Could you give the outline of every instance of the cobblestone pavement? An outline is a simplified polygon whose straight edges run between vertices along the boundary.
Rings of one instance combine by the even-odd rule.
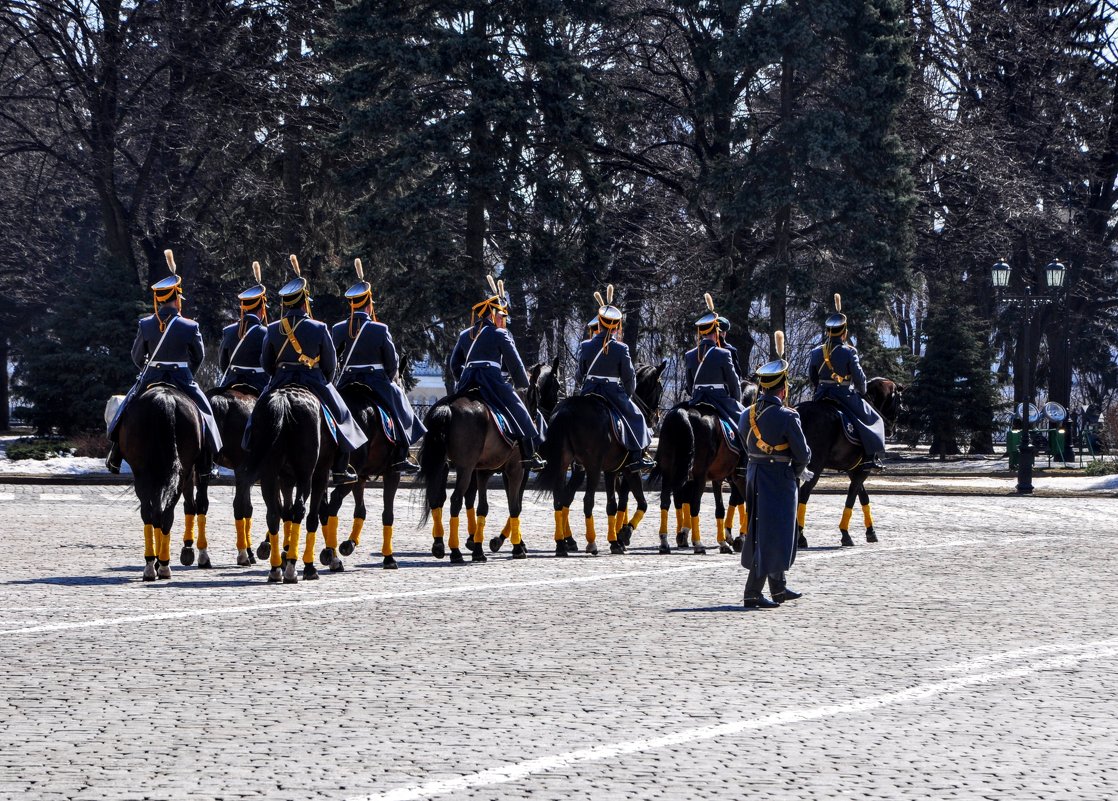
[[[0,798],[628,799],[863,798],[1111,799],[1118,796],[1118,617],[1115,504],[1112,499],[880,497],[875,505],[880,544],[837,549],[840,497],[817,497],[808,516],[811,550],[801,553],[789,583],[806,597],[772,612],[738,609],[744,575],[733,556],[655,553],[656,512],[641,525],[629,555],[552,559],[549,506],[531,498],[522,519],[532,558],[515,562],[504,552],[482,565],[453,566],[430,558],[428,531],[415,528],[419,498],[408,491],[399,499],[396,573],[379,569],[379,499],[374,497],[364,541],[344,572],[294,586],[266,585],[263,567],[235,568],[229,488],[215,489],[210,518],[212,571],[173,565],[172,581],[142,584],[142,534],[130,489],[18,486],[0,494],[0,537],[9,561],[0,594]]]

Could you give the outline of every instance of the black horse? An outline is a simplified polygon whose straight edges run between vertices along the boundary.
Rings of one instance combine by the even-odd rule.
[[[575,542],[567,518],[580,479],[576,472],[569,480],[567,472],[576,461],[586,473],[584,509],[588,553],[598,554],[593,515],[595,493],[602,474],[606,476],[608,540],[612,554],[623,554],[647,509],[640,474],[624,471],[625,483],[637,502],[637,512],[618,526],[617,488],[627,451],[613,433],[610,409],[605,401],[592,395],[582,395],[561,400],[550,420],[541,455],[547,460],[547,466],[539,475],[539,488],[552,493],[555,519],[556,556],[568,556]],[[634,399],[650,427],[655,425],[663,390],[661,378],[667,364],[666,360],[656,367],[637,366]]]
[[[803,533],[808,500],[824,469],[840,470],[849,476],[849,484],[840,525],[841,544],[848,547],[854,545],[849,530],[855,498],[859,500],[863,514],[867,542],[874,543],[878,541],[874,527],[869,497],[863,485],[873,469],[864,463],[864,451],[860,444],[851,443],[843,433],[843,423],[836,404],[825,401],[806,401],[797,406],[805,436],[812,455],[808,468],[814,474],[811,479],[800,487],[799,504],[797,515],[798,547],[807,548],[807,540]],[[888,379],[876,377],[867,382],[866,398],[885,418],[887,431],[895,429],[896,415],[902,406],[899,386]]]
[[[193,497],[195,466],[203,446],[203,422],[196,405],[185,393],[169,385],[157,384],[148,388],[134,400],[126,410],[119,425],[119,443],[122,455],[132,468],[136,493],[144,526],[145,554],[144,581],[170,578],[170,534],[174,519],[175,507],[181,495]]]
[[[243,384],[224,389],[215,389],[207,392],[224,446],[215,459],[216,463],[234,471],[235,488],[233,506],[236,534],[237,562],[238,566],[248,566],[257,563],[252,551],[251,532],[253,508],[251,498],[252,481],[243,468],[247,455],[242,446],[243,435],[257,399],[256,390]],[[212,564],[208,551],[207,528],[209,478],[203,475],[196,475],[196,493],[184,496],[185,525],[183,549],[180,554],[180,562],[184,565],[193,564],[195,557],[194,548],[194,526],[197,522],[198,568],[211,568]]]
[[[358,547],[367,513],[364,496],[368,480],[379,475],[383,478],[382,543],[382,568],[397,569],[398,565],[393,553],[394,499],[400,483],[400,471],[392,469],[396,447],[385,432],[381,420],[381,402],[373,390],[359,383],[351,383],[340,391],[358,426],[366,435],[368,441],[353,452],[350,460],[357,468],[358,482],[335,488],[321,510],[325,546],[320,554],[320,562],[335,572],[343,570],[344,566],[338,555],[349,556]],[[337,540],[338,514],[342,501],[352,491],[355,503],[351,533],[339,546]],[[406,432],[400,431],[397,436],[406,436]]]
[[[317,511],[321,508],[337,446],[328,429],[317,398],[308,390],[296,385],[286,385],[272,392],[257,408],[250,433],[249,454],[244,468],[250,480],[260,477],[262,494],[267,507],[268,540],[257,551],[257,556],[270,558],[269,582],[297,583],[298,579],[295,572],[301,527],[306,518],[306,546],[303,556],[303,580],[313,580],[319,578],[314,563],[314,543],[319,521]],[[285,524],[285,542],[282,551],[279,546],[278,532],[281,521]]]

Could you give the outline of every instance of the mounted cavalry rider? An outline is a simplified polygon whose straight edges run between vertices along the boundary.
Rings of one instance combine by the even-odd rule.
[[[192,375],[204,360],[204,347],[198,323],[181,315],[182,281],[177,272],[172,251],[166,249],[165,256],[171,275],[152,285],[154,313],[140,320],[132,351],[133,362],[142,369],[135,385],[130,389],[107,430],[112,446],[105,467],[112,473],[119,473],[122,459],[117,438],[117,428],[128,405],[152,384],[170,384],[181,390],[196,404],[203,420],[206,442],[199,456],[197,470],[202,476],[214,473],[213,458],[223,445],[210,403]]]
[[[283,386],[295,384],[310,390],[320,401],[336,423],[338,448],[333,470],[334,484],[352,483],[358,478],[348,463],[349,453],[366,442],[366,436],[356,424],[346,404],[330,381],[336,370],[336,353],[328,327],[311,316],[311,300],[306,279],[302,277],[296,256],[291,254],[290,259],[296,277],[282,287],[279,292],[283,313],[281,319],[268,325],[260,357],[260,365],[271,378],[254,409],[253,416],[264,407],[263,401],[270,393]],[[249,447],[252,418],[244,435],[244,448]]]
[[[726,337],[731,329],[731,323],[725,316],[718,315],[718,332],[719,330],[718,343],[719,347],[726,349],[731,354],[731,363],[740,380],[744,375],[740,365],[738,351],[736,347],[728,342]]]
[[[396,381],[399,365],[398,354],[388,327],[377,320],[373,303],[371,283],[365,281],[360,259],[354,259],[358,281],[347,289],[345,296],[351,307],[349,318],[336,324],[331,328],[331,338],[343,365],[335,384],[339,391],[355,383],[367,388],[381,406],[391,415],[397,439],[393,470],[409,474],[417,472],[419,468],[409,457],[409,446],[415,444],[424,434],[426,429],[416,416],[406,395]]]
[[[257,284],[237,295],[240,306],[240,320],[223,328],[219,355],[219,368],[222,372],[222,376],[215,388],[219,390],[234,388],[259,396],[268,382],[268,375],[260,365],[260,356],[267,331],[267,303],[266,290],[261,281],[260,262],[254,261],[252,267]]]
[[[879,469],[883,467],[878,456],[885,448],[884,422],[879,413],[864,399],[867,383],[866,375],[860,365],[856,349],[846,343],[847,331],[847,317],[841,313],[841,296],[835,293],[835,313],[826,318],[824,343],[811,351],[809,366],[809,377],[815,390],[814,400],[830,400],[838,404],[848,415],[857,429],[865,454],[865,462],[869,467]]]
[[[500,285],[488,276],[492,294],[472,307],[471,326],[461,332],[450,358],[450,370],[456,381],[455,394],[462,394],[472,389],[478,389],[484,402],[508,419],[519,442],[524,463],[530,470],[541,471],[546,464],[537,452],[540,438],[526,406],[513,387],[525,390],[530,384],[525,367],[507,327],[509,303],[502,281]],[[503,370],[508,372],[512,385],[502,375]]]
[[[604,399],[610,407],[620,415],[623,421],[622,444],[629,452],[625,462],[627,470],[638,471],[650,469],[656,464],[643,453],[652,440],[644,415],[632,399],[636,386],[636,374],[627,344],[614,338],[620,333],[623,317],[619,308],[612,305],[614,286],[609,284],[604,300],[600,293],[594,293],[600,307],[596,320],[598,331],[590,338],[580,344],[575,379],[582,395],[595,395]]]
[[[705,293],[704,298],[710,311],[695,322],[699,343],[685,354],[686,377],[685,388],[690,395],[689,406],[707,404],[715,408],[721,418],[736,426],[742,414],[740,377],[734,366],[731,352],[720,346],[719,316],[714,310],[714,304],[710,293]]]
[[[762,366],[757,373],[761,393],[756,401],[741,417],[739,431],[746,444],[747,456],[745,499],[748,515],[746,538],[742,551],[742,565],[749,570],[743,601],[745,608],[776,608],[781,602],[798,599],[802,594],[789,590],[785,583],[785,573],[794,562],[796,547],[796,521],[799,481],[811,479],[806,469],[811,457],[797,411],[785,405],[788,364],[783,358],[779,358]],[[784,333],[778,330],[775,335],[776,354],[782,357],[784,350]],[[773,600],[766,599],[762,592],[767,579]]]

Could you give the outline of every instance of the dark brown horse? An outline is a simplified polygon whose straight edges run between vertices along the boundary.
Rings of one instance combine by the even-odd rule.
[[[242,468],[247,456],[242,447],[243,435],[257,398],[254,388],[241,386],[212,390],[207,393],[224,446],[215,459],[216,463],[234,471],[235,488],[233,506],[236,533],[237,565],[247,566],[257,563],[252,551],[251,530],[253,509],[251,499],[252,481]],[[212,564],[208,551],[207,528],[209,478],[202,475],[196,475],[196,493],[184,496],[185,524],[183,549],[180,554],[180,561],[184,566],[194,563],[195,524],[197,524],[198,568],[211,568]]]
[[[604,400],[590,395],[582,395],[561,400],[551,418],[541,454],[547,461],[547,466],[539,475],[539,487],[552,494],[555,519],[556,556],[568,556],[574,543],[567,516],[580,480],[576,472],[568,480],[568,472],[576,462],[585,472],[584,514],[586,521],[587,553],[598,554],[593,514],[595,495],[599,481],[605,473],[607,500],[607,537],[611,553],[623,554],[647,509],[640,474],[627,470],[621,472],[628,451],[613,433],[612,414]],[[663,389],[661,379],[667,364],[666,360],[656,367],[637,366],[634,399],[650,427],[654,426]],[[637,502],[637,509],[632,518],[618,524],[617,486],[622,477]]]
[[[378,399],[372,390],[359,383],[350,383],[340,391],[357,424],[366,435],[368,441],[353,452],[350,460],[357,468],[358,482],[334,488],[321,511],[325,546],[320,554],[320,562],[335,572],[343,570],[344,566],[339,556],[350,556],[358,546],[367,514],[364,495],[367,484],[372,477],[383,477],[382,544],[382,568],[397,569],[398,565],[393,553],[394,499],[400,483],[400,471],[391,469],[394,462],[395,445],[384,432]],[[352,492],[355,504],[351,532],[339,547],[337,540],[338,515],[343,499]],[[397,436],[406,436],[406,432],[400,431]]]
[[[260,478],[262,494],[267,507],[268,541],[256,552],[261,558],[270,557],[269,582],[297,583],[296,568],[301,526],[306,518],[306,547],[303,554],[303,580],[313,580],[319,578],[314,563],[314,543],[319,521],[317,511],[321,508],[337,446],[328,429],[317,399],[312,392],[296,385],[287,385],[279,388],[258,404],[250,431],[249,452],[244,469],[250,479]],[[281,521],[285,524],[285,542],[282,551],[277,537]]]
[[[126,410],[119,425],[119,444],[123,458],[128,462],[134,475],[134,485],[144,526],[145,558],[144,581],[170,578],[170,534],[174,519],[175,507],[181,495],[193,497],[195,465],[203,446],[203,421],[195,404],[185,393],[169,385],[155,384],[134,399]]]

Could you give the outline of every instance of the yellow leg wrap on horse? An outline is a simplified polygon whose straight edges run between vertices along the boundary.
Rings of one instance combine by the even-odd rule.
[[[593,543],[596,539],[596,534],[593,515],[586,518],[586,539],[588,543]]]
[[[456,516],[452,516],[449,520],[449,534],[448,547],[453,550],[460,548],[459,529],[460,518]]]
[[[208,549],[207,528],[206,515],[197,515],[198,537],[198,541],[197,539],[199,549]]]
[[[627,521],[629,526],[635,531],[637,527],[643,519],[645,511],[638,509],[630,520]]]
[[[508,522],[509,534],[509,539],[513,545],[519,545],[522,541],[519,518],[510,518]]]
[[[660,509],[660,523],[659,534],[662,536],[666,536],[668,532],[668,520],[669,510],[665,509]]]
[[[155,538],[158,544],[158,558],[162,561],[167,562],[170,558],[170,534],[164,532],[158,528],[154,528]]]
[[[865,504],[861,506],[861,508],[863,514],[864,524],[866,528],[871,528],[874,524],[870,506],[869,504]]]
[[[617,528],[618,530],[622,527],[627,524],[628,520],[628,513],[627,508],[620,508],[617,514]]]
[[[725,527],[725,518],[716,518],[716,540],[718,543],[722,543],[726,540]]]
[[[472,508],[467,508],[466,512],[467,520],[467,532],[471,537],[475,535],[477,531],[477,519],[476,510]]]
[[[675,508],[676,522],[676,529],[677,533],[685,527],[684,518],[684,510],[682,506]]]
[[[245,540],[245,519],[235,519],[236,539],[236,548],[239,550],[243,550],[247,548]]]
[[[846,531],[849,527],[853,511],[852,507],[845,507],[842,514],[840,522],[840,530]]]
[[[301,525],[292,523],[290,530],[290,536],[288,544],[287,559],[294,560],[298,558],[299,547],[301,531]]]
[[[698,516],[691,516],[691,540],[693,544],[698,544],[700,541],[700,520]]]
[[[291,521],[283,521],[283,549],[288,550],[290,545],[292,525]]]
[[[690,509],[690,504],[685,502],[682,506],[682,513],[681,517],[682,521],[680,527],[681,531],[682,529],[692,525],[693,521]]]
[[[195,515],[186,513],[183,539],[184,543],[193,543],[195,536],[194,530],[195,528]]]
[[[349,539],[353,542],[355,547],[359,545],[362,531],[365,520],[364,518],[354,518],[350,532]],[[441,535],[441,521],[440,523],[440,537]]]
[[[799,503],[797,510],[797,525],[802,529],[805,525],[807,507],[806,503]]]
[[[565,538],[564,527],[564,510],[556,510],[554,513],[554,518],[555,526],[554,539],[557,543]]]
[[[317,532],[308,528],[306,535],[306,541],[303,554],[303,562],[306,564],[313,564],[315,560],[314,548]]]
[[[279,543],[279,533],[273,533],[269,531],[268,538],[270,545],[270,566],[274,568],[282,566],[282,556],[281,549],[278,547]]]
[[[511,534],[512,530],[512,522],[513,518],[509,517],[506,521],[501,533],[501,538],[509,538]]]
[[[443,510],[440,506],[440,508],[430,510],[430,513],[432,521],[432,534],[433,538],[442,538],[445,533],[443,525]]]
[[[473,534],[473,541],[476,543],[482,543],[484,539],[484,532],[486,521],[486,517],[481,515],[476,515],[476,528]]]
[[[616,541],[617,523],[617,514],[613,515],[607,515],[607,541],[612,542]]]
[[[338,520],[337,516],[330,516],[323,526],[323,536],[326,547],[336,551],[337,543]]]
[[[151,525],[144,525],[144,549],[145,558],[152,558],[156,556],[156,548],[154,536],[154,527]]]
[[[382,556],[385,557],[391,556],[393,553],[392,539],[393,535],[393,525],[384,525],[382,533]]]
[[[244,518],[244,531],[246,548],[251,548],[252,544],[251,532],[252,524],[252,517]]]
[[[573,537],[573,532],[570,525],[570,508],[566,506],[563,510],[563,517],[564,537]]]

